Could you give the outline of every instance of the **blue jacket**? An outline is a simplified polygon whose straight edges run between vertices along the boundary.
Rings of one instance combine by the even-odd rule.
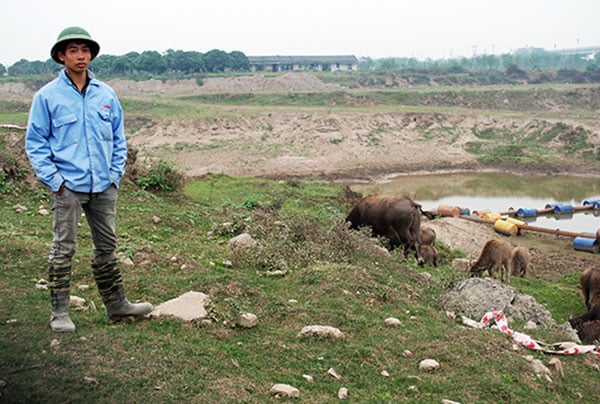
[[[37,92],[33,99],[30,111],[25,141],[27,154],[38,179],[52,191],[58,191],[63,181],[68,189],[78,192],[102,192],[112,184],[118,187],[124,172],[127,156],[127,147],[124,133],[122,108],[115,92],[107,85],[91,77],[84,95],[75,87],[63,69],[57,78],[47,84]]]

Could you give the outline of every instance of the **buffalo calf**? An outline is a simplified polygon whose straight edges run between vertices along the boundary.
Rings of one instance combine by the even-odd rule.
[[[424,263],[430,266],[434,267],[438,267],[438,255],[436,249],[432,245],[424,244],[419,244],[419,253]]]
[[[430,227],[426,226],[422,226],[420,230],[420,238],[419,243],[422,244],[427,245],[434,246],[436,239],[436,233],[434,229]]]
[[[527,249],[523,247],[519,246],[512,249],[511,268],[511,275],[515,276],[524,277],[526,276],[528,267],[530,263],[530,255]]]
[[[496,273],[500,271],[500,280],[510,285],[510,272],[512,252],[511,246],[505,241],[497,239],[490,239],[486,241],[479,257],[472,265],[470,271],[471,277],[480,277],[486,269],[492,278],[496,278]]]

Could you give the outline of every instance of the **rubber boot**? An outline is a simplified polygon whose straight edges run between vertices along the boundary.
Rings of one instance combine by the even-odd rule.
[[[112,321],[118,321],[125,317],[135,316],[136,317],[143,316],[151,312],[154,307],[149,303],[130,303],[125,296],[121,275],[117,260],[114,260],[102,265],[92,264],[94,277],[103,301],[105,305],[108,318]]]
[[[50,324],[51,328],[54,332],[67,333],[74,333],[75,327],[69,316],[70,294],[70,283],[71,265],[62,266],[49,265],[49,285],[51,297],[51,304],[52,310]]]

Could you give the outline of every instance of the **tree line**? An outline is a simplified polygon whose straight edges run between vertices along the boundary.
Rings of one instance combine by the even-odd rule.
[[[105,78],[121,77],[142,79],[156,77],[198,77],[206,73],[249,72],[251,67],[247,56],[241,51],[226,52],[216,49],[204,53],[170,49],[162,54],[156,51],[132,52],[119,56],[101,54],[91,62],[90,68],[97,76]],[[583,71],[598,71],[600,67],[600,52],[594,55],[572,54],[562,54],[538,48],[526,48],[510,53],[499,55],[486,54],[457,58],[419,60],[415,58],[398,57],[377,59],[359,58],[359,70],[372,71],[392,71],[413,70],[430,71],[443,70],[459,72],[464,71],[493,71],[515,69],[530,71],[537,71],[569,69]],[[0,77],[44,77],[56,74],[62,67],[49,58],[45,61],[30,61],[22,59],[7,68],[0,63]]]
[[[101,54],[92,61],[90,68],[97,76],[104,77],[166,76],[191,75],[202,73],[242,72],[250,70],[250,64],[246,55],[239,51],[226,52],[216,49],[203,53],[192,51],[174,50],[170,49],[162,54],[156,51],[131,52],[120,56]],[[29,61],[23,58],[7,68],[0,63],[0,76],[19,77],[55,75],[62,67],[50,58],[45,61]]]

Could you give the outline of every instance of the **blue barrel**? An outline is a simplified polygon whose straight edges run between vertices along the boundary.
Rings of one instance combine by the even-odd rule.
[[[574,212],[574,208],[573,205],[567,204],[557,204],[555,207],[555,212],[558,213],[572,213]]]
[[[600,199],[596,200],[584,200],[583,202],[583,206],[592,205],[594,209],[600,209]]]
[[[573,242],[574,249],[580,251],[585,251],[594,253],[598,253],[600,250],[600,246],[597,239],[588,238],[584,237],[576,237]],[[585,232],[587,234],[594,235],[594,233]]]
[[[550,208],[554,209],[555,214],[556,213],[573,213],[574,209],[572,205],[566,204],[562,204],[559,203],[555,204],[547,204],[545,207],[546,209]]]
[[[517,216],[520,217],[533,217],[537,216],[537,210],[533,208],[519,208],[517,211]]]

